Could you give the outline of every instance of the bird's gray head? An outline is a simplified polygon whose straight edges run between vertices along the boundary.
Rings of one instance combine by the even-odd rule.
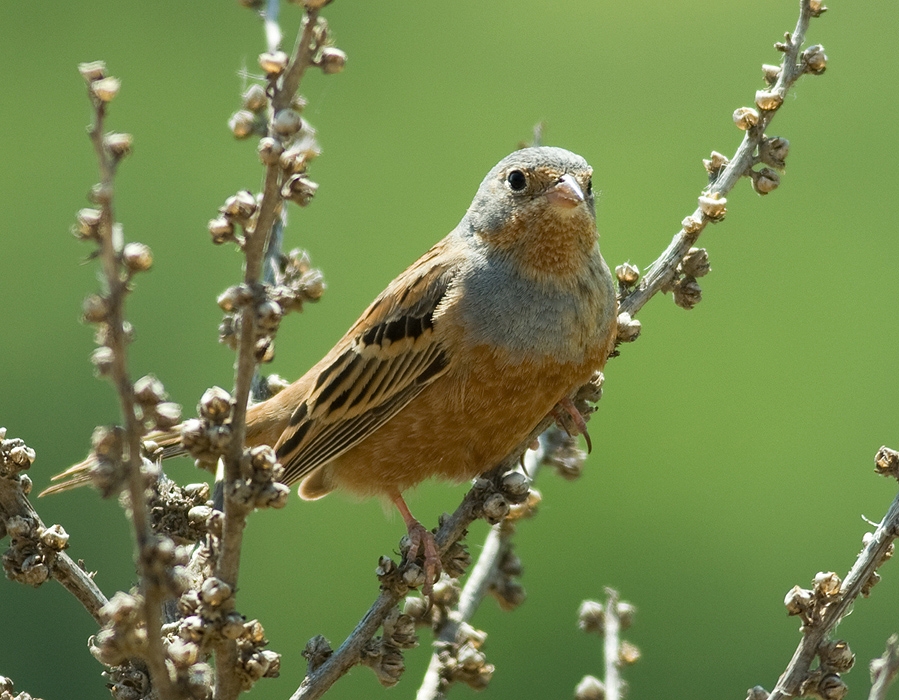
[[[595,221],[595,208],[591,176],[593,170],[582,157],[562,148],[552,147],[533,147],[515,151],[497,164],[483,180],[462,224],[473,233],[488,235],[523,217],[542,217],[551,212],[563,219],[568,216],[588,213]]]

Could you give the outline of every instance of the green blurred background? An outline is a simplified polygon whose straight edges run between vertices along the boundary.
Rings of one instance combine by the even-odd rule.
[[[545,497],[539,518],[522,526],[517,542],[529,600],[512,614],[487,601],[473,622],[488,632],[487,655],[497,667],[490,697],[569,698],[582,674],[602,672],[599,642],[576,631],[577,604],[613,585],[640,610],[629,636],[644,658],[626,673],[633,698],[690,697],[742,698],[750,685],[773,686],[800,636],[780,603],[787,590],[826,569],[845,574],[860,546],[865,516],[878,521],[897,489],[872,474],[872,456],[882,443],[897,445],[897,227],[895,222],[899,64],[893,56],[899,13],[896,3],[836,3],[808,35],[826,46],[831,65],[823,78],[803,78],[771,130],[793,144],[781,188],[763,200],[744,181],[730,198],[728,220],[703,234],[714,271],[701,281],[706,299],[690,313],[659,296],[642,312],[643,337],[608,365],[605,395],[590,428],[595,448],[582,480],[571,484],[545,472],[538,485]],[[284,321],[273,370],[295,379],[321,356],[389,280],[456,224],[486,171],[545,119],[545,141],[583,154],[595,168],[602,247],[611,266],[628,259],[644,269],[668,243],[706,180],[701,161],[712,149],[731,154],[741,138],[729,116],[762,86],[760,65],[780,61],[771,44],[794,27],[798,2],[527,0],[505,2],[404,3],[339,0],[324,11],[350,62],[339,77],[310,72],[302,87],[325,152],[311,172],[322,188],[308,210],[292,210],[287,245],[307,247],[330,287],[320,304]],[[138,334],[130,355],[133,377],[154,371],[189,415],[205,387],[232,384],[231,353],[216,343],[216,294],[238,278],[241,259],[232,249],[211,247],[205,225],[227,195],[261,181],[254,143],[235,142],[224,125],[263,46],[261,23],[234,2],[80,2],[0,5],[0,61],[4,70],[0,188],[6,195],[0,266],[4,327],[0,356],[0,423],[38,451],[31,475],[37,485],[86,454],[93,426],[118,419],[111,386],[91,376],[92,330],[79,322],[81,299],[97,286],[86,248],[67,233],[97,171],[84,130],[90,114],[76,63],[101,58],[124,81],[109,126],[135,135],[135,153],[120,169],[116,205],[127,236],[152,246],[156,268],[140,278],[127,310]],[[355,504],[339,496],[251,517],[238,596],[240,612],[262,620],[273,648],[284,654],[282,678],[258,683],[256,698],[286,698],[304,677],[303,644],[317,632],[339,644],[375,597],[375,559],[395,548],[403,523],[373,502]],[[85,647],[94,622],[54,583],[35,591],[0,581],[0,673],[42,698],[105,696],[99,667]],[[128,526],[118,506],[87,490],[38,502],[45,521],[62,523],[71,535],[71,556],[83,559],[107,594],[134,582]],[[860,661],[848,678],[853,697],[867,696],[867,663],[899,627],[896,564],[886,565],[883,581],[840,627]],[[428,524],[456,505],[464,489],[426,483],[411,498],[412,509]],[[332,690],[332,698],[381,697],[373,673],[358,668]],[[413,697],[429,655],[426,633],[393,697]],[[184,483],[200,476],[186,460],[171,470]],[[299,12],[287,6],[283,22],[290,45]],[[480,523],[468,539],[474,555],[487,529]]]

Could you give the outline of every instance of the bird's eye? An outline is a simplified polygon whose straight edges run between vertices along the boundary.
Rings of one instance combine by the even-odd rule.
[[[592,179],[591,177],[588,181],[586,189],[586,194],[591,196],[592,192]]]
[[[518,170],[513,170],[508,174],[507,179],[509,186],[513,191],[518,192],[524,190],[527,184],[526,177],[522,171]]]

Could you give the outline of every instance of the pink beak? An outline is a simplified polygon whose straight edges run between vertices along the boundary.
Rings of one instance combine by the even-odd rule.
[[[584,202],[585,200],[582,190],[572,175],[566,174],[546,192],[546,196],[549,201],[556,206],[568,209],[573,208]]]

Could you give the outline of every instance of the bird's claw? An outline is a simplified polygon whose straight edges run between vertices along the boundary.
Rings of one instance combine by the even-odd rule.
[[[571,436],[572,432],[569,428],[570,423],[566,418],[570,418],[571,422],[576,430],[575,435],[580,435],[584,436],[587,446],[588,453],[592,452],[592,442],[586,427],[586,422],[583,415],[577,408],[569,397],[565,397],[552,409],[551,414],[558,424]]]
[[[407,563],[415,562],[420,553],[423,559],[423,569],[425,580],[421,591],[430,601],[434,585],[440,576],[441,568],[440,554],[434,535],[416,520],[408,525],[408,532],[410,545],[405,557]]]

